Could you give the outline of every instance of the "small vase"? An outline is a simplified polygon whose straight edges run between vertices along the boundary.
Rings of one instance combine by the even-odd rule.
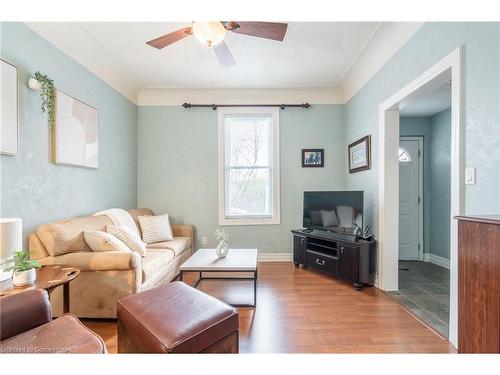
[[[216,249],[216,254],[219,258],[223,258],[227,255],[229,251],[229,247],[227,243],[224,241],[220,241]]]
[[[35,91],[39,91],[42,89],[42,85],[40,81],[39,81],[33,77],[31,77],[28,82],[28,86],[31,90]]]
[[[36,270],[35,268],[31,268],[31,269],[24,271],[15,270],[12,277],[14,286],[22,286],[29,285],[35,282],[36,278]]]

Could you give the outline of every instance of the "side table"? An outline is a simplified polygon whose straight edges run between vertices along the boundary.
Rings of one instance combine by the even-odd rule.
[[[70,282],[80,275],[80,269],[76,267],[60,265],[46,265],[36,270],[37,275],[36,280],[33,284],[19,287],[14,286],[11,279],[0,282],[0,297],[17,293],[32,289],[45,289],[48,293],[50,298],[50,293],[57,287],[63,285],[63,313],[68,313],[70,309]]]

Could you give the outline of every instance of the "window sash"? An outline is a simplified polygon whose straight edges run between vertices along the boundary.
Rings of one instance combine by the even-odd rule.
[[[224,211],[224,215],[226,219],[269,219],[273,218],[273,207],[274,203],[273,190],[274,183],[273,174],[273,167],[255,166],[257,167],[225,167],[225,192]],[[266,188],[266,211],[270,212],[270,214],[230,214],[231,204],[229,203],[230,199],[231,190],[230,183],[230,174],[231,170],[244,170],[242,169],[251,170],[249,169],[262,170],[267,170],[268,182]]]
[[[279,110],[266,108],[218,108],[219,126],[219,225],[255,225],[276,224],[280,224],[280,194],[279,187],[280,183],[279,166]],[[231,125],[229,120],[238,118],[247,119],[269,119],[268,128],[267,160],[264,164],[261,159],[259,165],[229,165],[231,160],[231,144],[230,139]],[[230,194],[230,177],[231,171],[244,169],[267,170],[266,198],[267,200],[265,208],[266,213],[248,214],[231,214],[230,211],[231,204],[229,200]]]

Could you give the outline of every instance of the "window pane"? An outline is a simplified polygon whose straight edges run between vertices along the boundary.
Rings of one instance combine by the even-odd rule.
[[[272,216],[272,209],[271,180],[270,176],[271,172],[271,168],[240,168],[236,169],[230,168],[227,172],[228,184],[227,195],[226,216],[253,216],[268,217]]]
[[[404,149],[403,148],[399,148],[399,161],[402,162],[411,162],[411,157],[409,153]]]
[[[229,166],[269,166],[271,161],[269,154],[269,148],[271,119],[267,117],[248,118],[242,117],[228,117],[226,120],[226,130],[227,140],[226,153],[230,154],[226,158]]]

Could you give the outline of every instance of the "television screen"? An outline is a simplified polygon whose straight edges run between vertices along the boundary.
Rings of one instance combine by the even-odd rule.
[[[362,232],[363,228],[363,191],[318,191],[316,192],[304,192],[304,200],[303,223],[303,228],[323,230],[347,234],[354,234],[358,226]]]

